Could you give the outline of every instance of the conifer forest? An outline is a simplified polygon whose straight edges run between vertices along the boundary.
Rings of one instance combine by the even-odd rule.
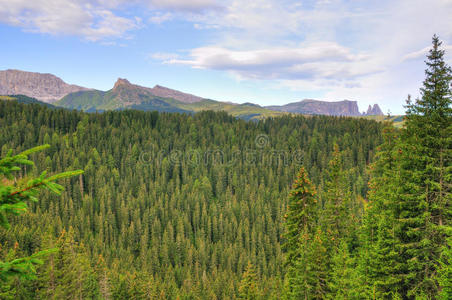
[[[37,102],[0,100],[0,299],[452,299],[452,72],[444,57],[445,51],[435,35],[426,60],[424,81],[417,99],[407,98],[403,126],[396,127],[389,121],[377,121],[360,117],[287,114],[247,121],[222,111],[201,111],[194,113],[143,111],[130,109],[89,112],[59,108]]]

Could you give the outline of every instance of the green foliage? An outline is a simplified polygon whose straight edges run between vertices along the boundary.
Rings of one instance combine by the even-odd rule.
[[[327,266],[328,262],[327,257],[327,250],[325,246],[325,235],[321,228],[317,225],[320,207],[316,196],[316,192],[309,179],[304,168],[305,167],[301,167],[290,193],[288,207],[286,217],[286,229],[284,249],[286,250],[286,264],[287,268],[285,297],[289,299],[324,299],[327,292],[327,279],[328,273]]]
[[[387,135],[373,167],[373,177],[370,184],[369,204],[363,228],[364,238],[362,245],[363,252],[361,262],[365,271],[367,284],[373,282],[372,294],[380,298],[390,299],[394,297],[430,299],[436,298],[442,289],[437,274],[442,250],[450,233],[451,204],[450,181],[451,177],[452,129],[451,69],[443,62],[444,51],[440,49],[441,44],[435,35],[432,48],[427,58],[426,78],[421,92],[422,97],[414,102],[408,101],[405,127],[400,132],[399,138],[391,129]],[[440,269],[447,273],[447,263],[443,263]]]
[[[294,265],[300,255],[299,250],[299,243],[303,235],[310,234],[313,232],[316,225],[318,214],[318,206],[316,196],[315,198],[316,192],[309,179],[304,167],[301,167],[295,180],[291,191],[289,197],[287,212],[285,217],[286,221],[286,230],[284,247],[287,253],[286,264],[289,265]]]
[[[449,299],[451,292],[451,153],[452,135],[450,69],[444,62],[439,40],[434,37],[421,99],[408,103],[405,127],[400,129],[359,118],[284,116],[252,122],[237,119],[223,112],[203,111],[193,115],[132,111],[118,111],[90,114],[0,100],[0,136],[1,152],[0,171],[3,177],[0,185],[2,226],[0,236],[4,283],[0,289],[0,298],[51,299],[69,298],[118,299],[268,299]],[[49,176],[36,169],[61,171],[68,169],[85,169],[84,175],[72,172]],[[22,151],[36,144],[49,144],[45,155],[37,149]],[[203,101],[194,105],[201,111],[217,104]],[[61,249],[41,257],[38,251],[53,248]],[[36,267],[36,278],[16,276],[12,274],[32,274]],[[40,188],[46,189],[38,202],[34,201]],[[63,180],[67,189],[63,191],[54,180]],[[33,155],[38,168],[32,166],[28,155]],[[250,105],[243,105],[236,113],[242,114]],[[24,215],[28,202],[32,213]],[[151,100],[148,107],[162,104]],[[11,149],[20,154],[13,157]]]
[[[256,272],[253,265],[248,260],[248,264],[242,276],[242,279],[240,283],[239,290],[239,299],[243,299],[252,300],[260,299],[260,291],[258,285],[258,280]]]
[[[452,298],[452,238],[449,237],[448,244],[444,246],[439,263],[438,270],[438,280],[440,287],[440,291],[439,298],[444,300]]]
[[[120,300],[146,289],[164,298],[221,299],[238,297],[238,288],[248,261],[253,264],[263,298],[279,298],[285,271],[281,237],[284,231],[283,221],[291,184],[302,162],[314,185],[321,186],[326,180],[325,171],[334,151],[332,141],[336,141],[341,149],[352,196],[364,197],[367,191],[366,163],[373,160],[373,154],[381,139],[381,123],[356,118],[287,116],[255,122],[246,122],[223,113],[203,112],[193,115],[132,111],[115,111],[93,114],[27,105],[9,101],[0,101],[0,143],[4,155],[10,147],[17,153],[38,144],[49,143],[51,148],[35,154],[36,169],[60,172],[69,169],[85,169],[85,174],[64,180],[65,189],[58,198],[45,191],[40,196],[40,201],[29,206],[33,214],[14,217],[10,230],[0,230],[1,245],[13,245],[17,241],[22,252],[28,256],[42,249],[55,248],[62,231],[72,226],[74,245],[83,245],[91,267],[95,271],[93,291]],[[37,282],[45,282],[51,273],[49,268],[38,268]],[[261,148],[256,145],[256,137],[263,134],[268,137],[268,144]],[[218,149],[224,154],[224,160],[213,160],[211,152]],[[99,274],[97,270],[99,255],[103,257],[105,271]],[[272,155],[274,149],[287,154],[287,160]],[[33,286],[28,290],[34,295],[40,295],[44,290]],[[45,266],[58,259],[56,254],[45,259]],[[28,176],[35,175],[35,169],[26,169]]]
[[[76,171],[66,172],[47,177],[46,171],[42,172],[38,177],[26,180],[26,178],[15,180],[14,173],[21,170],[20,165],[30,166],[34,166],[33,162],[28,159],[30,155],[51,147],[48,145],[43,145],[26,150],[14,156],[12,150],[8,151],[5,157],[0,160],[0,226],[6,228],[10,228],[9,216],[18,216],[26,212],[28,208],[27,202],[31,201],[36,202],[38,193],[41,189],[45,188],[57,194],[61,193],[64,187],[54,182],[57,180],[81,174],[84,172]],[[11,259],[12,260],[0,261],[0,280],[4,282],[16,276],[20,278],[29,279],[33,278],[36,272],[35,265],[43,263],[42,258],[55,250],[46,250],[35,253],[31,256]]]

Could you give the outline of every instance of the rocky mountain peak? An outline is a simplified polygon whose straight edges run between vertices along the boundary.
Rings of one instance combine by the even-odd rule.
[[[131,85],[131,83],[126,79],[122,78],[118,78],[114,85],[113,89],[115,89],[119,87],[120,86],[124,86]]]
[[[20,94],[35,98],[41,101],[51,103],[60,99],[70,93],[89,89],[75,85],[68,84],[56,76],[48,73],[39,73],[16,70],[12,70],[8,70],[0,71],[0,95],[15,95]]]
[[[383,113],[380,108],[378,104],[374,104],[373,107],[370,105],[369,105],[366,113],[364,114],[367,115],[383,115]]]

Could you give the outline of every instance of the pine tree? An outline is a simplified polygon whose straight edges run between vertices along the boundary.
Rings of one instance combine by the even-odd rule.
[[[444,61],[444,50],[440,50],[441,44],[436,34],[432,39],[433,46],[427,57],[426,78],[421,89],[421,98],[414,102],[408,101],[406,121],[406,129],[402,131],[401,164],[401,175],[403,184],[400,190],[400,210],[397,215],[400,225],[399,231],[402,244],[402,256],[408,263],[408,268],[405,273],[405,278],[407,294],[412,296],[423,295],[434,298],[438,292],[438,284],[435,278],[436,270],[442,247],[446,244],[446,229],[450,224],[450,207],[452,198],[450,180],[452,168],[452,70]]]
[[[331,241],[333,248],[337,249],[341,239],[345,239],[348,237],[350,226],[355,224],[349,222],[352,220],[355,213],[352,209],[351,202],[351,197],[352,197],[348,183],[343,167],[341,155],[337,144],[334,144],[334,148],[333,157],[329,163],[329,167],[327,171],[328,177],[324,187],[325,190],[322,194],[325,202],[321,217],[322,224]]]
[[[298,249],[300,238],[306,234],[312,234],[316,227],[318,212],[318,205],[316,197],[316,192],[314,187],[311,183],[305,170],[304,167],[301,167],[295,180],[291,191],[289,197],[287,212],[285,216],[286,221],[285,226],[286,226],[285,241],[283,246],[287,253],[286,256],[286,265],[294,265],[300,255]]]
[[[97,263],[95,270],[97,277],[98,284],[99,288],[99,292],[102,298],[102,299],[107,300],[111,299],[111,294],[110,281],[108,273],[108,271],[104,258],[100,255],[99,255]]]
[[[359,272],[358,272],[354,258],[349,254],[348,244],[344,241],[342,241],[331,259],[331,268],[329,276],[328,285],[329,292],[326,298],[331,299],[341,299],[345,300],[350,299],[357,299],[364,298],[360,284]]]
[[[50,147],[49,145],[43,145],[22,152],[13,156],[11,150],[7,153],[6,157],[0,159],[0,227],[9,228],[10,226],[9,217],[15,215],[21,215],[28,210],[27,202],[36,202],[39,191],[45,188],[57,194],[61,194],[63,187],[53,181],[81,174],[82,170],[62,173],[48,177],[46,171],[42,172],[40,176],[36,178],[24,178],[13,181],[15,178],[13,174],[21,170],[20,165],[31,166],[35,164],[27,158],[32,154],[41,151]],[[18,277],[26,279],[31,279],[35,277],[36,270],[34,265],[43,263],[41,258],[54,251],[52,250],[46,250],[34,254],[28,257],[17,258],[4,262],[0,260],[0,280],[6,281],[12,277]]]
[[[288,266],[285,291],[285,297],[288,299],[325,299],[328,292],[328,259],[327,250],[325,244],[326,237],[319,226],[312,234],[306,233],[300,236],[300,240],[297,250],[298,254],[297,259],[294,264]]]
[[[55,295],[56,298],[73,299],[95,298],[98,294],[98,287],[95,275],[88,259],[86,251],[83,245],[78,243],[74,239],[74,232],[71,226],[68,231],[63,231],[57,243],[58,251],[56,255],[56,269],[57,283]]]
[[[369,195],[369,208],[366,212],[363,229],[366,237],[363,243],[361,262],[368,265],[363,267],[367,284],[374,284],[370,286],[372,296],[384,298],[395,298],[400,297],[409,299],[418,297],[432,299],[437,297],[440,288],[436,277],[441,251],[446,243],[448,233],[447,229],[450,225],[450,205],[451,201],[450,184],[452,139],[451,76],[451,70],[444,62],[444,51],[440,50],[441,42],[434,35],[432,48],[428,56],[426,78],[421,92],[422,96],[413,103],[408,99],[406,122],[399,138],[388,134],[374,166]]]
[[[258,280],[256,272],[253,265],[249,260],[248,264],[242,276],[242,279],[240,283],[239,290],[239,299],[255,300],[260,298],[260,293],[258,285]]]
[[[305,170],[301,167],[289,196],[288,210],[286,216],[286,231],[284,248],[286,249],[286,264],[287,268],[285,292],[285,297],[289,299],[321,299],[325,297],[327,290],[327,251],[325,245],[325,234],[318,225],[318,219],[317,221],[319,207],[315,190],[310,181]]]
[[[401,266],[405,263],[400,261],[399,255],[400,249],[400,244],[395,231],[397,224],[396,213],[398,200],[396,191],[400,185],[400,177],[398,174],[399,156],[399,139],[396,130],[391,126],[384,129],[384,141],[380,148],[376,156],[376,160],[371,167],[371,178],[369,185],[368,202],[365,207],[365,215],[363,219],[363,224],[361,228],[361,244],[359,250],[358,266],[362,276],[362,280],[361,284],[364,288],[363,293],[373,298],[379,298],[390,299],[401,284],[402,280],[401,271]]]

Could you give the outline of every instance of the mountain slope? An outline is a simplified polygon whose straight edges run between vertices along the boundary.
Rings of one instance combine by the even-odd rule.
[[[96,90],[80,91],[69,94],[59,101],[54,104],[65,108],[83,110],[89,112],[107,110],[129,109],[144,110],[154,110],[162,112],[168,112],[191,113],[207,110],[220,111],[225,111],[234,116],[246,119],[256,119],[284,114],[284,113],[269,110],[258,105],[248,103],[242,104],[234,104],[205,99],[159,86],[152,88],[144,87],[130,83],[128,80],[119,78],[112,89],[106,92]],[[161,97],[155,94],[163,95]],[[185,100],[183,102],[177,99]]]
[[[45,106],[51,108],[56,108],[54,105],[44,102],[38,100],[34,98],[23,95],[15,95],[1,96],[0,94],[0,100],[7,101],[16,101],[20,103],[29,104],[37,104]]]
[[[268,117],[274,117],[286,114],[288,113],[283,112],[273,111],[265,108],[258,105],[249,103],[239,104],[229,103],[212,100],[204,100],[200,102],[192,103],[181,103],[174,100],[170,99],[166,101],[168,101],[174,105],[183,109],[188,110],[195,112],[205,111],[209,110],[216,111],[224,111],[228,113],[233,116],[241,118],[246,120],[253,119],[260,119]]]
[[[35,98],[41,101],[49,103],[55,102],[70,93],[78,91],[87,91],[89,89],[75,85],[71,85],[66,83],[62,80],[54,75],[41,73],[28,72],[17,70],[6,70],[4,71],[0,71],[0,95],[16,95],[20,94]]]
[[[151,89],[153,94],[153,95],[164,98],[169,98],[177,100],[184,103],[194,103],[199,102],[204,100],[206,99],[191,94],[185,93],[158,85]]]

